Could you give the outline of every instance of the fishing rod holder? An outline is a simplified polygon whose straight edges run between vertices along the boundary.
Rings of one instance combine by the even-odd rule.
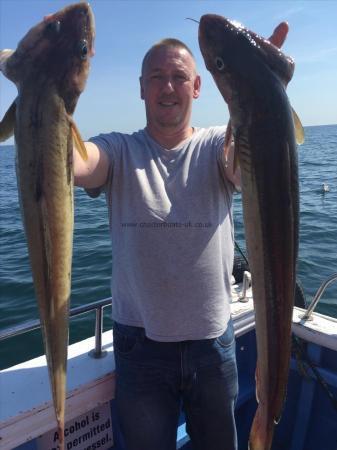
[[[327,287],[334,282],[337,281],[337,273],[334,273],[328,278],[323,282],[317,291],[307,310],[306,311],[302,317],[301,315],[301,319],[305,321],[308,320],[314,320],[311,316],[319,301]]]
[[[239,297],[239,301],[243,303],[247,303],[249,300],[249,298],[247,296],[247,292],[248,290],[251,286],[251,276],[250,272],[246,271],[244,271],[243,278],[242,286],[242,290],[240,295]]]

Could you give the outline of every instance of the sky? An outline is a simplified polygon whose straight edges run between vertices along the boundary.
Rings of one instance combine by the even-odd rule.
[[[287,89],[288,95],[304,126],[330,124],[337,124],[337,0],[303,1],[253,1],[202,1],[198,0],[180,1],[157,0],[143,1],[91,0],[91,5],[95,16],[96,28],[95,55],[91,62],[91,69],[87,85],[78,102],[74,117],[78,127],[84,139],[102,132],[116,131],[132,132],[145,126],[145,111],[143,102],[140,98],[139,83],[140,68],[143,56],[152,44],[165,37],[175,37],[185,42],[191,49],[195,56],[202,81],[201,96],[193,104],[192,125],[199,127],[226,124],[229,117],[227,107],[204,64],[198,45],[198,24],[185,19],[189,17],[199,20],[203,14],[212,13],[219,14],[238,21],[262,36],[268,37],[279,22],[287,21],[291,27],[282,51],[294,58],[296,65],[294,76]],[[0,48],[15,48],[19,41],[33,25],[42,20],[43,16],[56,11],[71,2],[56,0],[0,0]],[[0,117],[4,115],[16,95],[16,87],[0,73]],[[5,144],[12,144],[12,139]]]

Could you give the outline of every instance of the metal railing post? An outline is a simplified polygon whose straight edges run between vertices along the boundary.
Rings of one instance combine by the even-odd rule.
[[[97,359],[106,356],[107,352],[106,351],[102,351],[102,342],[103,320],[103,308],[104,307],[100,306],[96,308],[95,323],[95,348],[90,353],[89,351],[89,355]]]
[[[95,310],[95,348],[89,352],[90,356],[97,358],[104,357],[107,353],[106,351],[102,351],[102,343],[103,321],[103,313],[104,307],[111,305],[111,298],[107,298],[98,301],[76,307],[70,310],[69,319]],[[41,328],[40,320],[32,320],[25,323],[8,328],[0,332],[0,341],[7,339]]]
[[[304,314],[301,318],[303,320],[312,320],[311,315],[320,299],[322,295],[328,286],[335,281],[337,281],[337,273],[335,273],[332,275],[326,280],[322,283],[313,299],[308,308]]]

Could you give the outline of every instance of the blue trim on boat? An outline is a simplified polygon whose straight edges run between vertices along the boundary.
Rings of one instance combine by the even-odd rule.
[[[276,426],[272,450],[337,450],[337,413],[330,398],[320,384],[310,367],[305,364],[305,360],[298,361],[295,353],[291,360],[287,399],[280,423]],[[239,374],[239,395],[236,410],[239,450],[247,450],[247,442],[253,417],[255,413],[257,405],[255,398],[255,376],[256,350],[255,331],[253,330],[237,338],[237,358]],[[325,381],[330,392],[337,398],[337,352],[319,345],[305,342],[306,356],[315,366],[319,374]],[[120,430],[114,400],[111,400],[111,417],[113,425],[114,446],[110,450],[126,450]],[[183,412],[180,418],[177,436],[177,450],[193,450],[187,434]],[[16,450],[37,450],[36,440],[18,446]],[[303,367],[309,370],[304,371]]]

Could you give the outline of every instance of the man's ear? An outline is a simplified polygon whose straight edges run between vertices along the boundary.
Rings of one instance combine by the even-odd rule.
[[[143,81],[142,76],[139,77],[140,87],[140,96],[143,101],[144,99],[144,94]]]
[[[193,98],[196,99],[199,97],[200,93],[201,83],[201,79],[199,75],[196,75],[194,82]]]

